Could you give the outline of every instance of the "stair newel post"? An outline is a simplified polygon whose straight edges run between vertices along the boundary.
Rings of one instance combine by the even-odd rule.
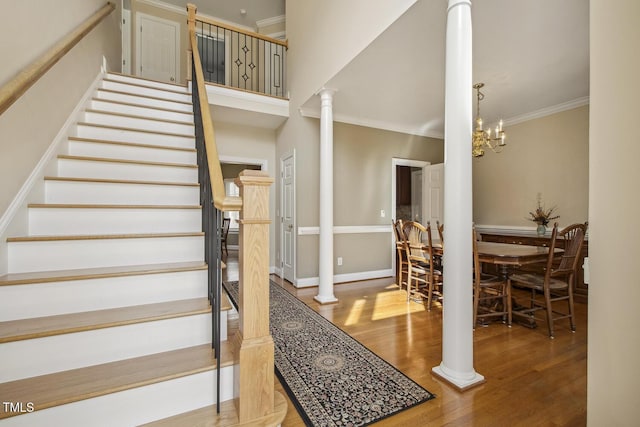
[[[188,30],[191,31],[195,31],[195,25],[197,9],[196,5],[192,4],[193,3],[188,3],[186,6],[187,11],[188,25]]]
[[[269,327],[269,235],[269,188],[274,180],[262,171],[244,170],[236,179],[243,203],[239,224],[239,299],[238,303],[239,321],[239,329],[234,339],[234,356],[236,360],[234,379],[234,397],[240,423],[274,413],[274,346]]]
[[[196,18],[197,7],[189,2],[186,6],[187,11],[187,15],[188,33],[190,35],[192,30],[195,32],[196,26],[195,24]],[[193,81],[195,78],[195,74],[193,71],[193,52],[189,47],[187,50],[187,81]]]

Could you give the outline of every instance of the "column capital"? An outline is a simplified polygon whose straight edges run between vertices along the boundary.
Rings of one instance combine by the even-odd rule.
[[[471,0],[448,0],[448,11],[457,6],[467,5],[467,6],[471,7]]]
[[[337,89],[322,87],[314,94],[319,96],[323,99],[332,99],[334,94],[337,92]]]

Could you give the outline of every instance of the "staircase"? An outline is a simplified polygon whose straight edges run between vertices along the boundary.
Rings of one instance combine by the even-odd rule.
[[[28,235],[8,238],[8,274],[0,278],[0,426],[135,426],[208,406],[215,402],[215,360],[211,346],[211,310],[207,297],[207,267],[205,263],[191,96],[186,87],[144,80],[117,74],[106,74],[68,141],[68,151],[56,159],[56,175],[45,177],[43,203],[28,205]],[[233,398],[233,361],[227,338],[227,311],[232,308],[226,299],[221,317],[221,402]]]

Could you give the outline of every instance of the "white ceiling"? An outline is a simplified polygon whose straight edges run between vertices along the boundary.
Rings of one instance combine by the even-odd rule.
[[[502,118],[509,124],[588,103],[589,90],[589,0],[474,0],[472,8],[473,36],[473,82],[484,82],[485,99],[481,104],[481,115],[487,124]],[[334,120],[429,136],[442,137],[444,121],[444,99],[446,8],[446,0],[419,0],[412,7],[366,49],[324,86],[338,90],[334,96]],[[318,117],[320,99],[314,96],[302,106],[303,114]]]
[[[484,82],[485,99],[481,104],[481,114],[487,125],[503,117],[507,125],[589,103],[589,0],[473,0],[472,9],[473,39],[473,82]],[[427,136],[442,137],[444,124],[444,67],[447,0],[419,0],[412,7],[324,86],[337,90],[334,99],[334,120]],[[197,2],[199,12],[241,25],[255,28],[257,21],[285,14],[285,0],[201,0]],[[304,115],[319,117],[319,97],[313,96],[300,108]],[[184,8],[188,0],[162,0]],[[246,16],[240,15],[240,8],[248,10]]]
[[[211,16],[243,26],[255,29],[257,28],[256,22],[266,19],[285,15],[285,0],[162,0],[160,1],[178,6],[182,9],[186,8],[187,3],[195,3],[198,9],[198,13]],[[245,16],[240,13],[241,9],[246,11]]]

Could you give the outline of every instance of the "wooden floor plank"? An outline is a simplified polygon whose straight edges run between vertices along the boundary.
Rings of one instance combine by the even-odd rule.
[[[474,333],[474,369],[485,377],[487,383],[462,393],[436,378],[430,370],[442,362],[442,310],[439,303],[429,312],[420,304],[406,301],[406,292],[398,289],[393,278],[389,278],[341,284],[334,287],[334,294],[338,300],[337,304],[320,305],[313,299],[318,291],[316,287],[296,289],[288,282],[272,276],[280,285],[415,381],[437,396],[437,398],[378,422],[375,426],[496,426],[582,426],[586,425],[587,377],[587,304],[575,303],[577,331],[571,334],[567,321],[556,323],[556,336],[554,340],[548,339],[546,323],[541,321],[536,329],[529,329],[517,324],[510,328],[501,323],[491,323],[485,327],[477,327]],[[226,260],[227,268],[223,273],[223,280],[238,280],[237,251],[231,251]],[[288,412],[282,425],[286,427],[301,427],[305,425],[288,397]],[[276,389],[284,393],[283,386],[277,383]]]

